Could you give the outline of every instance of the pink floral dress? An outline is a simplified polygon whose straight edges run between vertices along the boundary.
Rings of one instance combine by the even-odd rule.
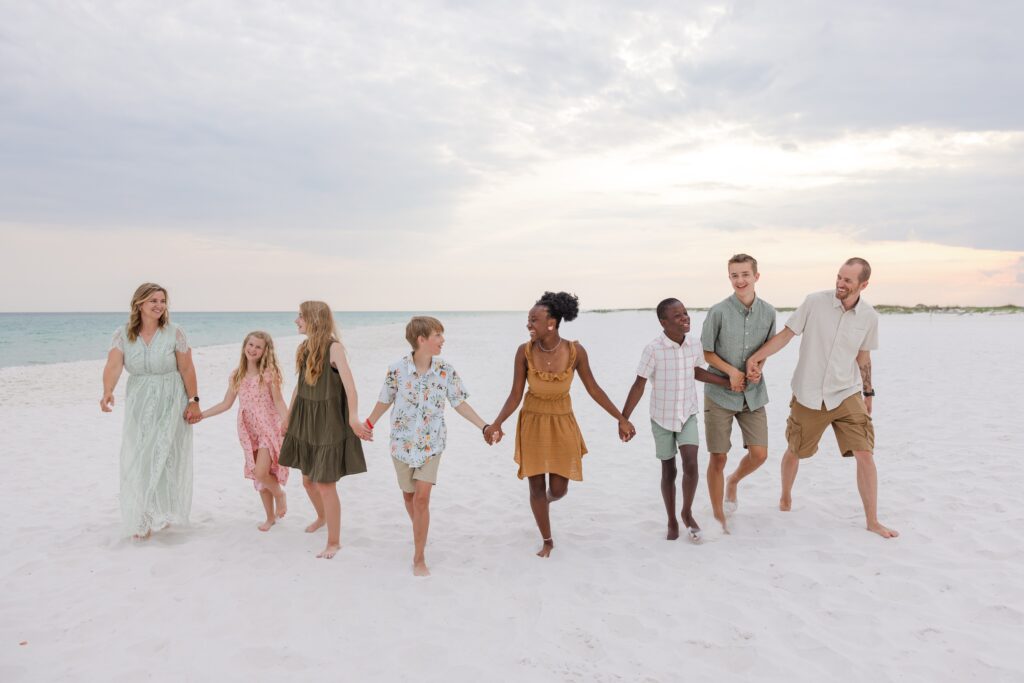
[[[261,491],[266,487],[255,478],[255,454],[258,449],[265,448],[269,451],[271,458],[270,472],[282,486],[287,482],[289,469],[278,464],[280,450],[283,439],[280,428],[280,417],[274,404],[270,380],[265,378],[261,384],[257,375],[246,377],[239,386],[238,393],[240,403],[237,420],[237,428],[239,439],[245,456],[244,473],[245,478],[252,480],[257,491]]]

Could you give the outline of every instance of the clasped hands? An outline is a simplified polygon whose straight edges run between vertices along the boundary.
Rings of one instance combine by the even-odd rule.
[[[190,401],[183,415],[183,419],[191,425],[197,424],[202,418],[202,412],[198,403]]]
[[[485,442],[489,445],[494,445],[500,442],[504,435],[500,424],[491,424],[484,427],[482,431]]]
[[[763,365],[765,361],[763,359],[759,361],[749,358],[746,363],[746,375],[744,376],[737,372],[736,375],[750,383],[755,384],[761,381]],[[736,389],[733,385],[733,391],[743,391],[743,384],[741,380],[740,388]],[[735,380],[730,373],[730,381],[735,385]]]

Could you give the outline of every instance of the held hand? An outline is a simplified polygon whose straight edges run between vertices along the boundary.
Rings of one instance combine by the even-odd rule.
[[[352,417],[350,420],[350,426],[355,434],[361,439],[366,440],[372,440],[372,433],[363,422],[360,421],[358,417]]]
[[[489,445],[493,445],[499,442],[503,435],[500,425],[491,424],[493,425],[487,425],[482,431],[485,442]]]
[[[635,427],[625,418],[619,419],[618,430],[620,440],[624,442],[624,443],[630,441],[635,436],[636,432]]]
[[[100,405],[102,412],[112,412],[113,406],[115,401],[112,392],[110,393],[105,393],[100,400]]]
[[[199,422],[202,418],[202,413],[198,403],[194,402],[189,402],[184,414],[185,421],[193,425]]]
[[[373,434],[374,426],[370,423],[369,419],[365,419],[363,423],[365,427],[369,430],[369,438],[365,440],[372,441],[373,439]]]
[[[730,389],[734,392],[742,392],[745,387],[745,380],[746,378],[743,373],[738,370],[729,370],[728,375],[730,382]]]
[[[746,378],[751,383],[758,383],[761,379],[761,371],[764,361],[764,360],[757,361],[752,357],[746,362],[746,371],[747,369]]]

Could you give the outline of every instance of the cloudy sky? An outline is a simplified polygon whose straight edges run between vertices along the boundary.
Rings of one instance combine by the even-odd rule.
[[[291,310],[303,298],[325,299],[340,310],[526,309],[545,288],[575,291],[585,308],[651,306],[666,295],[707,306],[729,294],[724,262],[736,251],[750,252],[761,261],[760,294],[776,305],[796,305],[808,291],[828,288],[842,259],[859,254],[875,265],[869,298],[876,303],[1024,304],[1024,44],[1016,34],[1024,21],[1024,4],[1001,2],[588,2],[63,2],[0,0],[0,310],[122,310],[137,283],[152,279],[168,287],[177,310]]]

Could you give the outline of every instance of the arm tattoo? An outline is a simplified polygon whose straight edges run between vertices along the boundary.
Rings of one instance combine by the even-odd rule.
[[[862,379],[863,387],[864,391],[872,391],[872,378],[871,376],[872,372],[870,359],[859,366]]]

